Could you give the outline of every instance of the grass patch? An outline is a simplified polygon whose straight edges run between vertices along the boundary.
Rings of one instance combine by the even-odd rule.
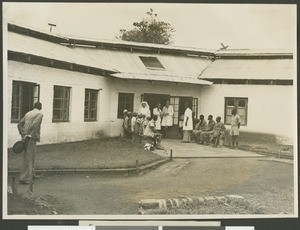
[[[8,199],[8,214],[11,215],[17,214],[34,215],[52,215],[57,214],[57,209],[59,209],[58,205],[56,204],[60,203],[52,196],[48,194],[36,194],[29,192],[28,192],[21,195],[15,195],[9,194]]]
[[[243,200],[231,200],[227,202],[217,201],[213,201],[199,205],[200,204],[189,204],[179,208],[172,208],[164,210],[157,211],[153,211],[148,214],[181,214],[202,215],[209,214],[207,215],[220,214],[242,214],[266,214],[266,211],[263,206],[253,206],[249,201]]]
[[[256,152],[261,153],[267,155],[273,155],[278,156],[279,152],[283,149],[289,149],[289,153],[288,151],[282,151],[282,156],[285,157],[292,158],[293,156],[293,145],[280,143],[277,140],[276,136],[271,134],[255,133],[245,132],[241,132],[239,138],[239,148],[243,150]],[[229,146],[231,138],[227,133],[225,145]]]
[[[139,160],[141,166],[163,158],[158,155],[150,151],[144,150],[140,144],[134,143],[118,138],[108,138],[106,139],[98,139],[75,142],[56,144],[38,146],[36,156],[35,169],[93,169],[116,168],[124,168],[135,167],[136,160]],[[23,154],[16,155],[9,150],[8,161],[8,166],[9,170],[21,170],[23,159]]]

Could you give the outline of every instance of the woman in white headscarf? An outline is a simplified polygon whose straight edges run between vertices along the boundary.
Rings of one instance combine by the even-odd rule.
[[[150,108],[147,102],[146,101],[142,101],[139,109],[138,110],[138,115],[144,115],[147,119],[147,117],[151,117],[151,113]]]
[[[164,130],[164,136],[167,137],[167,129],[173,125],[173,120],[174,110],[172,106],[170,105],[170,101],[168,100],[167,99],[166,104],[163,108],[162,113],[162,121],[161,126],[163,126]]]

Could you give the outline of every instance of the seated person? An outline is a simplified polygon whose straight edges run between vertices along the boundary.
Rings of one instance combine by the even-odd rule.
[[[153,115],[153,116],[152,120],[149,121],[145,129],[144,136],[149,137],[151,137],[153,141],[153,144],[155,148],[161,149],[161,144],[160,146],[162,134],[161,134],[155,129],[157,119],[157,115]]]
[[[201,114],[199,118],[199,120],[196,124],[194,130],[193,129],[192,134],[194,137],[196,142],[199,143],[200,139],[200,137],[201,133],[205,131],[206,129],[207,123],[204,118],[204,115]]]
[[[201,144],[205,144],[203,143],[208,142],[209,135],[210,135],[213,130],[213,129],[215,125],[215,120],[214,122],[213,117],[214,116],[210,115],[208,117],[208,123],[206,127],[204,132],[201,132],[199,138],[199,143]]]
[[[142,125],[142,132],[144,136],[146,136],[145,133],[146,128],[148,124],[151,120],[151,117],[145,117],[143,114],[144,119]]]
[[[223,147],[223,141],[225,138],[225,134],[226,130],[225,126],[223,122],[221,122],[221,118],[219,115],[216,119],[216,123],[213,130],[211,135],[210,136],[210,141],[213,142],[214,146],[215,147],[216,147],[218,142],[219,142],[219,146]]]

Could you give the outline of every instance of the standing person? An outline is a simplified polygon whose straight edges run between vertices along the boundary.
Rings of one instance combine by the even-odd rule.
[[[150,108],[147,102],[146,101],[142,101],[140,107],[138,111],[138,115],[144,115],[147,119],[147,117],[151,117],[151,113]]]
[[[137,117],[137,113],[135,112],[133,112],[131,120],[131,135],[132,141],[134,141],[135,133],[135,128]]]
[[[123,125],[124,131],[124,137],[127,138],[131,138],[130,133],[131,135],[131,115],[132,115],[130,111],[128,111],[125,116]]]
[[[162,113],[162,121],[161,125],[163,126],[164,137],[167,137],[167,129],[173,125],[173,118],[174,110],[172,106],[170,105],[170,101],[168,100],[167,99],[166,104],[163,108]]]
[[[240,118],[238,114],[237,113],[237,109],[235,108],[233,108],[231,112],[232,116],[231,117],[231,128],[230,132],[231,140],[232,143],[231,148],[238,148],[238,140],[240,124]]]
[[[159,131],[161,130],[161,118],[162,114],[161,105],[159,102],[156,107],[156,108],[153,109],[153,115],[157,116],[156,125],[156,130]]]
[[[24,118],[18,123],[18,129],[19,133],[26,144],[24,156],[23,167],[20,176],[20,183],[25,184],[29,184],[33,179],[38,177],[34,172],[34,168],[36,149],[36,142],[40,142],[40,132],[43,115],[41,111],[43,105],[39,102],[34,103],[34,109],[25,114]]]
[[[185,143],[189,143],[191,140],[191,135],[193,128],[193,122],[192,111],[189,107],[189,103],[187,101],[185,104],[185,108],[183,124],[183,142]]]

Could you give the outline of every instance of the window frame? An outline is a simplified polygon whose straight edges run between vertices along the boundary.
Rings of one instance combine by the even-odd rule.
[[[97,121],[98,109],[98,102],[99,90],[85,88],[84,106],[84,121],[86,122],[90,122]],[[91,102],[94,101],[95,103],[95,107],[93,110],[91,107]],[[95,100],[91,100],[91,94],[94,93],[95,93]],[[91,117],[91,111],[94,110],[95,112],[95,117]],[[88,112],[88,116],[86,119],[85,115],[85,111],[87,110]],[[89,100],[86,100],[86,96],[87,92],[89,96]],[[86,102],[88,102],[88,109],[86,109]]]
[[[230,107],[235,108],[238,110],[238,101],[240,100],[244,100],[245,102],[245,107],[240,107],[245,109],[245,116],[244,123],[239,124],[242,126],[247,126],[248,122],[248,105],[249,99],[246,97],[225,97],[224,100],[225,100],[224,113],[224,124],[226,125],[230,125],[231,123],[229,120],[227,123],[227,119],[226,119],[228,115],[227,112],[228,105],[228,100],[234,100],[234,105]],[[229,114],[230,116],[232,115],[230,114]]]
[[[118,102],[117,113],[117,117],[118,119],[122,119],[123,117],[123,113],[124,109],[126,109],[130,111],[133,111],[134,105],[134,93],[130,93],[120,92],[118,94]],[[120,102],[120,98],[121,96],[125,96],[125,100],[121,102]],[[129,107],[131,108],[127,108],[126,104],[127,104],[128,101],[130,105]],[[123,108],[120,108],[121,104],[119,103],[121,103],[123,104]],[[129,97],[128,99],[126,98]]]
[[[53,97],[52,114],[52,122],[54,123],[65,122],[69,122],[70,120],[70,109],[71,91],[71,87],[66,86],[54,85],[53,90]],[[54,110],[59,110],[63,112],[65,110],[67,109],[67,118],[63,117],[65,116],[63,115],[62,119],[54,119]],[[62,98],[55,98],[55,88],[59,88],[63,89],[63,93]],[[60,99],[62,100],[62,107],[60,108],[54,108],[54,101]],[[68,93],[68,98],[67,100],[64,97],[66,90]],[[66,109],[65,106],[66,101],[68,102],[67,108]]]
[[[28,110],[27,112],[34,108],[33,107],[33,106],[35,102],[39,102],[40,100],[40,84],[35,83],[31,82],[14,80],[12,82],[11,101],[11,116],[10,114],[11,123],[17,123],[23,118],[26,113],[25,111],[24,113],[24,105],[25,107],[27,106],[23,104],[25,103],[23,99],[25,90],[25,88],[29,86],[32,87],[31,95],[31,99],[27,105],[28,106]],[[12,117],[13,113],[13,109],[18,109],[18,118],[14,118]],[[14,97],[18,97],[18,106],[13,106]],[[18,88],[19,86],[18,95],[14,95],[14,88],[17,84]],[[37,94],[35,97],[34,93],[35,87],[37,90]]]
[[[164,66],[157,57],[153,56],[139,56],[139,57],[141,61],[147,69],[154,70],[165,70],[165,67]],[[162,67],[160,67],[150,66],[146,64],[149,64],[149,59],[153,59],[158,62],[156,63]]]

